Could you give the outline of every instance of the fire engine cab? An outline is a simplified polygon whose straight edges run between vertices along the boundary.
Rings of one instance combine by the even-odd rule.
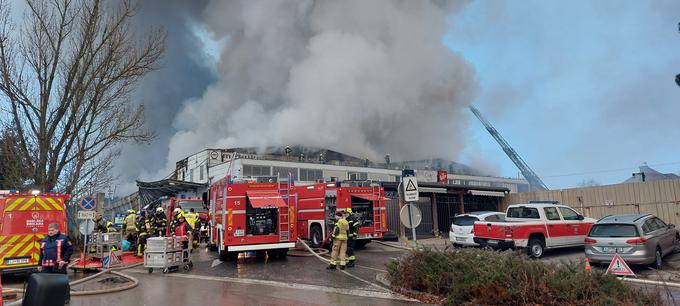
[[[5,193],[0,195],[0,270],[2,274],[25,272],[31,272],[37,270],[40,253],[40,240],[44,238],[47,233],[48,224],[55,222],[59,224],[63,234],[67,235],[67,220],[65,206],[65,201],[69,199],[69,195],[52,193],[41,194],[35,191],[30,193]]]
[[[240,252],[251,251],[267,251],[272,257],[285,257],[289,249],[295,246],[297,235],[294,225],[297,203],[296,188],[292,182],[263,183],[249,182],[232,182],[228,177],[212,184],[210,188],[210,214],[211,222],[210,243],[219,253],[220,260],[234,260]]]
[[[297,186],[299,199],[297,227],[299,238],[308,240],[312,247],[320,247],[324,239],[333,228],[335,221],[334,217],[336,210],[343,210],[350,208],[359,218],[360,225],[356,245],[359,249],[374,239],[379,239],[387,231],[386,216],[386,200],[383,187],[374,185],[365,186],[364,182],[347,182],[339,183],[333,182],[331,183],[322,183],[305,186]]]

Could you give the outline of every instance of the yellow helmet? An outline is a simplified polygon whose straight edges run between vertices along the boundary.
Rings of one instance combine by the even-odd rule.
[[[163,208],[161,207],[159,207],[155,209],[157,210],[155,211],[159,212],[163,212]]]
[[[351,208],[347,208],[346,211],[348,214],[352,214],[353,212]]]

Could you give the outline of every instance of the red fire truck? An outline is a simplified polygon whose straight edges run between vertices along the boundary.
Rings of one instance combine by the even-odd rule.
[[[356,246],[360,249],[373,239],[379,239],[387,231],[386,214],[386,199],[384,195],[384,188],[380,186],[367,186],[361,187],[359,183],[346,183],[322,183],[305,186],[297,186],[299,200],[297,225],[298,235],[301,239],[307,239],[312,247],[320,247],[324,239],[333,228],[335,220],[334,215],[336,211],[350,208],[359,217],[361,225],[359,229]]]
[[[185,214],[189,212],[193,208],[195,213],[197,214],[201,220],[207,220],[208,216],[208,210],[209,209],[205,208],[203,200],[200,198],[178,198],[172,197],[162,201],[161,205],[167,217],[168,224],[172,224],[171,223],[174,217],[173,213],[176,208],[181,207]],[[166,235],[170,236],[173,231],[174,230],[168,227]]]
[[[0,270],[2,274],[37,271],[40,252],[40,240],[46,236],[48,224],[56,221],[60,226],[62,233],[67,235],[67,219],[65,205],[65,201],[69,199],[69,195],[50,193],[41,194],[37,192],[30,193],[12,193],[0,195]]]
[[[234,260],[240,252],[249,251],[267,251],[272,257],[285,257],[289,248],[294,248],[297,236],[294,225],[297,203],[296,189],[293,183],[284,182],[272,183],[232,182],[227,178],[213,183],[210,188],[210,214],[211,222],[210,243],[219,253],[220,260]]]

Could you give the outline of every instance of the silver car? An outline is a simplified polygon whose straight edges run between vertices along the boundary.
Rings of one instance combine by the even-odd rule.
[[[585,240],[585,254],[591,263],[609,264],[617,253],[628,264],[650,264],[657,268],[661,268],[664,255],[674,252],[680,239],[674,224],[667,224],[652,214],[628,214],[626,215],[615,215],[604,217],[594,224]]]

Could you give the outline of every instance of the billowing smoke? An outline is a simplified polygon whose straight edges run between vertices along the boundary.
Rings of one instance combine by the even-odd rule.
[[[219,81],[208,88],[201,98],[186,102],[174,123],[179,132],[171,138],[168,160],[168,169],[177,160],[206,147],[235,147],[295,144],[322,147],[376,160],[389,153],[396,159],[439,157],[456,158],[464,143],[463,131],[466,109],[475,91],[473,70],[461,57],[453,53],[441,43],[447,24],[447,17],[459,8],[436,1],[355,1],[212,1],[205,10],[207,27],[217,39],[227,39],[217,68],[220,75]]]

